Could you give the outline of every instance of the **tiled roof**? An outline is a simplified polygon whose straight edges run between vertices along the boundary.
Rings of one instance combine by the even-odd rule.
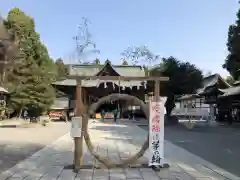
[[[218,74],[215,74],[208,76],[203,79],[201,88],[200,88],[196,90],[196,94],[194,95],[197,95],[205,93],[208,91],[211,91],[212,87],[213,87],[220,81],[224,84],[225,88],[227,88],[232,87]],[[188,99],[190,95],[184,95],[178,98],[178,100]],[[220,91],[222,91],[221,89]],[[191,95],[192,97],[192,94]]]
[[[202,82],[202,87],[198,89],[197,90],[197,94],[200,94],[204,92],[205,90],[206,89],[213,86],[217,84],[219,80],[223,82],[225,84],[226,88],[231,87],[219,74],[214,74],[212,75],[211,75],[207,77],[204,78]]]
[[[103,65],[69,65],[69,74],[71,75],[94,76],[104,68],[107,64]],[[119,65],[110,65],[113,69],[115,71],[121,76],[144,77],[145,75],[145,69],[140,66]],[[65,80],[52,83],[52,84],[56,85],[69,86],[76,86],[76,80],[72,79],[65,79]],[[139,81],[121,81],[120,84],[120,86],[125,87],[137,86],[141,86],[143,82]],[[82,82],[82,86],[87,87],[95,87],[100,82],[97,80],[87,80]],[[117,81],[110,81],[118,85],[120,83]]]
[[[184,95],[177,99],[178,100],[189,100],[194,99],[200,96],[196,94],[187,94],[185,95]]]
[[[224,94],[219,97],[224,97],[238,95],[240,94],[240,86],[233,86],[235,87],[226,88],[228,89],[220,90],[224,92]]]
[[[105,65],[69,65],[69,74],[72,75],[78,75],[93,76],[97,74]],[[138,76],[143,77],[145,76],[145,72],[143,67],[139,66],[119,65],[111,65],[114,70],[121,76],[130,76],[134,77]]]

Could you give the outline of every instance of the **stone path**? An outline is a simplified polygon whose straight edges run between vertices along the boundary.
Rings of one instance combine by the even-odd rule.
[[[68,133],[60,138],[55,142],[39,151],[32,156],[0,175],[0,180],[129,180],[181,180],[225,180],[229,179],[234,180],[240,179],[226,172],[220,171],[215,167],[211,166],[211,167],[206,166],[206,162],[202,161],[193,155],[186,152],[182,149],[174,146],[167,142],[165,147],[166,157],[165,161],[169,162],[171,166],[169,169],[163,169],[159,172],[155,172],[149,168],[108,169],[83,169],[77,174],[68,169],[64,169],[64,166],[72,164],[73,158],[73,141]],[[146,131],[145,131],[135,125],[125,125],[106,123],[91,123],[89,126],[89,131],[92,137],[93,143],[96,147],[96,150],[103,155],[110,158],[115,161],[126,158],[138,151],[146,137]],[[91,156],[85,145],[84,164],[89,165],[97,163]],[[147,163],[147,152],[139,161],[139,163]],[[181,156],[179,160],[177,156]],[[188,156],[191,160],[187,159]]]

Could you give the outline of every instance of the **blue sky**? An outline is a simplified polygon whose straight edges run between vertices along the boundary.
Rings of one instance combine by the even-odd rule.
[[[0,12],[4,17],[11,8],[16,7],[20,8],[35,19],[36,29],[40,34],[43,42],[48,48],[50,55],[54,58],[63,57],[66,63],[76,63],[72,55],[75,48],[75,43],[72,37],[77,34],[77,25],[82,22],[82,17],[86,17],[91,20],[90,31],[93,36],[93,40],[102,53],[91,56],[99,57],[102,62],[107,58],[116,64],[120,62],[120,53],[129,46],[137,46],[146,45],[153,52],[163,57],[173,56],[183,61],[189,61],[205,71],[210,71],[218,73],[224,76],[229,74],[221,68],[227,54],[226,45],[227,34],[229,25],[235,22],[237,9],[240,7],[236,0],[206,0],[202,1],[196,0],[103,0],[73,0],[69,1],[57,0],[43,0],[39,1],[27,0],[9,0],[1,2]]]

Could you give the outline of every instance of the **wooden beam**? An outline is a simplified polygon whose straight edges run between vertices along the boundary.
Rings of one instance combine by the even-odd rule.
[[[83,104],[82,99],[82,87],[81,80],[77,80],[76,93],[76,104],[75,102],[76,108],[76,116],[82,116],[82,108]]]
[[[87,80],[98,80],[96,79],[103,80],[112,80],[129,81],[133,80],[144,81],[168,81],[169,79],[169,77],[139,77],[123,76],[69,76],[66,78],[70,79]]]
[[[155,90],[154,95],[155,98],[153,99],[157,102],[159,100],[160,92],[160,86],[159,88],[160,84],[159,81],[156,80],[155,83],[155,87],[154,92]]]

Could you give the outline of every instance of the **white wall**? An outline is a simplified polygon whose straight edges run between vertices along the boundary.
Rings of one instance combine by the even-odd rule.
[[[68,109],[69,107],[69,99],[67,98],[56,98],[53,105],[52,104],[51,109]]]
[[[180,102],[179,103],[179,108],[184,108],[184,104],[185,105],[189,103],[193,104],[193,106],[194,104],[196,108],[205,108],[209,109],[210,107],[210,105],[208,104],[202,103],[204,102],[204,98],[197,98],[193,100],[183,100]],[[177,106],[176,107],[177,109]]]
[[[175,104],[175,108],[178,109],[180,108],[180,102],[176,102]]]

